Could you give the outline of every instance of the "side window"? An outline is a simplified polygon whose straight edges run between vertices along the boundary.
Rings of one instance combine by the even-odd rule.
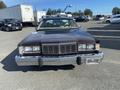
[[[41,26],[42,27],[52,27],[53,25],[53,20],[47,20],[43,21],[43,22]]]
[[[69,24],[68,20],[62,20],[62,25],[67,26],[69,26]]]
[[[117,16],[117,18],[120,18],[120,16]]]
[[[115,16],[112,18],[120,18],[120,16]]]

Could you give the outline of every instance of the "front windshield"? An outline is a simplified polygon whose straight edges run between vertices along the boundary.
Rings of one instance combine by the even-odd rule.
[[[17,22],[19,20],[13,19],[4,19],[4,21],[8,23]]]
[[[70,19],[43,19],[39,25],[38,28],[38,30],[43,29],[47,29],[60,28],[58,29],[63,28],[76,28],[77,26],[77,25],[74,20]]]

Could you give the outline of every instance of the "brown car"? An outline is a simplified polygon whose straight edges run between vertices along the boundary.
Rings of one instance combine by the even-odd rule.
[[[20,55],[16,55],[15,59],[18,66],[25,66],[38,65],[42,66],[43,65],[64,65],[73,64],[77,64],[79,65],[84,63],[86,64],[97,63],[97,64],[101,62],[103,58],[103,52],[100,51],[100,46],[99,41],[93,38],[93,36],[88,33],[80,27],[78,27],[73,18],[61,17],[46,17],[48,18],[44,18],[40,23],[37,29],[37,31],[32,33],[23,40],[18,44],[19,54]]]

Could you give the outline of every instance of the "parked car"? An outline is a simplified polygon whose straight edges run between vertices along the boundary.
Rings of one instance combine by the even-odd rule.
[[[105,16],[103,15],[96,15],[93,19],[93,20],[100,21],[105,19]]]
[[[13,19],[4,19],[2,22],[1,30],[8,31],[18,30],[22,30],[22,24],[19,20]]]
[[[120,14],[116,15],[114,15],[110,17],[107,19],[106,18],[106,23],[120,23]]]
[[[0,30],[2,30],[2,26],[4,26],[4,23],[1,19],[0,24]]]
[[[76,17],[74,18],[76,22],[86,22],[90,20],[85,16],[78,16],[80,17]]]
[[[46,65],[62,65],[77,64],[79,65],[84,63],[86,64],[97,63],[97,64],[101,62],[103,58],[103,53],[100,49],[100,44],[98,40],[97,40],[91,35],[85,31],[80,27],[79,28],[73,19],[74,18],[62,17],[51,17],[47,18],[44,18],[40,23],[36,32],[34,32],[29,35],[23,40],[18,44],[18,48],[19,54],[15,56],[15,60],[18,66],[28,66],[41,65],[39,66]]]

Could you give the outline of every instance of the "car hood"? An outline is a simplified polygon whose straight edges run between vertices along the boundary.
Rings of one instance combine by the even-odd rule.
[[[95,39],[88,33],[84,31],[79,29],[80,30],[76,29],[74,29],[70,30],[68,33],[64,33],[50,34],[46,34],[39,32],[34,32],[26,37],[26,38],[19,43],[20,47],[22,45],[28,46],[26,45],[40,45],[42,43],[54,43],[69,42],[74,42],[75,41],[81,43],[93,43],[91,44],[95,43]]]

